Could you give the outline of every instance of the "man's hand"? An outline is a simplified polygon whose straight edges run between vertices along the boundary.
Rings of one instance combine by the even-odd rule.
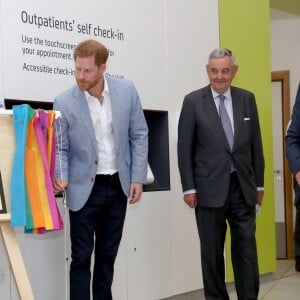
[[[132,204],[136,203],[140,200],[143,190],[143,184],[141,183],[137,183],[133,182],[132,184],[131,182],[129,197],[129,203]]]
[[[65,190],[66,189],[68,184],[66,180],[59,178],[57,179],[55,179],[53,183],[53,187],[54,193],[55,195]]]
[[[300,186],[300,169],[295,175],[295,179],[296,179],[298,185]]]
[[[261,191],[257,191],[257,202],[261,207],[263,200],[264,192],[262,189]]]
[[[192,193],[190,194],[184,194],[184,200],[187,205],[192,208],[195,208],[197,205],[197,195],[196,193]]]

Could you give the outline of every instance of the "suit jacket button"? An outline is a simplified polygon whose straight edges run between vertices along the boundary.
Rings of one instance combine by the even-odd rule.
[[[95,164],[99,163],[97,162],[99,161],[95,160]]]
[[[94,178],[91,178],[91,182],[95,181],[94,180]]]

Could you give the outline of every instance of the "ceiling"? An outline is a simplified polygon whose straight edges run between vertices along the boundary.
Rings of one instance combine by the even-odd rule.
[[[285,11],[273,8],[271,8],[270,11],[270,17],[271,21],[282,20],[291,19],[295,19],[300,18],[300,15],[295,14],[286,12]]]
[[[275,11],[279,10],[289,14],[295,15],[299,15],[300,17],[300,1],[296,0],[270,0],[270,4],[271,10],[272,12],[272,9],[275,9]]]

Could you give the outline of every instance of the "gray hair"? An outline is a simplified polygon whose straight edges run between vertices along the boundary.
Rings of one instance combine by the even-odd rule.
[[[235,66],[236,62],[235,63],[235,58],[231,50],[230,50],[226,48],[216,48],[218,49],[214,49],[209,55],[208,65],[212,58],[223,58],[227,56],[231,58],[232,66]]]

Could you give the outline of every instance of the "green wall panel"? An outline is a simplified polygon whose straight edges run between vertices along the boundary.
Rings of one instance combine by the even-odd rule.
[[[257,218],[257,246],[258,250],[260,274],[270,273],[274,271],[276,267],[276,253],[275,234],[274,211],[273,170],[272,131],[271,80],[270,36],[270,5],[269,0],[254,0],[250,1],[240,0],[219,0],[220,28],[220,46],[231,49],[235,55],[239,69],[233,84],[240,87],[248,89],[255,93],[259,114],[262,134],[265,159],[266,164],[265,171],[265,193],[263,206],[261,208],[261,213]],[[231,265],[230,246],[230,236],[228,235],[226,246],[227,274],[227,281],[233,281],[233,273]]]

